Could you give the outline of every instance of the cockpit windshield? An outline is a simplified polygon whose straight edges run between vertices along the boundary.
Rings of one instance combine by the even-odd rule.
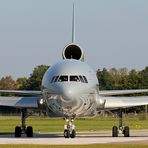
[[[88,83],[88,82],[85,76],[83,76],[84,82],[87,83]]]
[[[53,76],[51,80],[51,83],[53,83],[55,78],[55,76]]]
[[[82,76],[79,76],[81,82],[84,83],[85,83],[85,82]]]
[[[53,82],[57,82],[57,81],[59,77],[60,76],[56,76]]]
[[[58,76],[53,76],[51,80],[51,83],[58,82],[70,82],[68,81],[73,82],[77,82],[88,83],[88,81],[86,77],[87,76],[83,76],[79,75],[80,76],[76,75],[69,75],[71,76],[65,75],[62,75]]]
[[[75,75],[71,76],[70,77],[70,81],[74,81],[79,82],[80,81],[78,76],[73,76]]]
[[[68,76],[64,75],[63,75],[59,77],[58,82],[67,81],[68,81]]]

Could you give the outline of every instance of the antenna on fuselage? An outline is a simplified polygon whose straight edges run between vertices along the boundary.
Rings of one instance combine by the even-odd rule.
[[[76,42],[75,41],[75,3],[73,3],[73,12],[72,25],[72,43]]]

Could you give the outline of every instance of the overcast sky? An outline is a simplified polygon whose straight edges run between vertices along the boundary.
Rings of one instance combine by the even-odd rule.
[[[72,4],[74,0],[0,0],[0,78],[3,76],[10,75],[14,78],[26,76],[29,76],[35,66],[43,64],[52,65],[62,59],[62,51],[65,45],[71,42],[72,10]],[[104,67],[108,68],[117,67],[115,68],[126,67],[129,69],[135,69],[140,70],[148,66],[148,0],[75,0],[76,18],[76,41],[83,49],[85,53],[85,61],[96,70]]]

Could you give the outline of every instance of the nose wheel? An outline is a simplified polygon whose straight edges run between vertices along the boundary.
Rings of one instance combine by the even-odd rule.
[[[76,136],[75,125],[72,124],[72,123],[74,120],[70,118],[65,120],[67,121],[67,125],[64,126],[64,137],[67,138],[75,138]]]

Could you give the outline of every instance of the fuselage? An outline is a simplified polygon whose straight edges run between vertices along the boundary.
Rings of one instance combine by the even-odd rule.
[[[44,99],[46,100],[47,108],[54,113],[54,116],[85,116],[92,116],[96,114],[96,110],[97,100],[98,99],[96,87],[98,83],[98,82],[95,71],[89,66],[84,62],[78,61],[80,60],[69,59],[65,59],[50,67],[45,74],[43,78],[42,84]]]

